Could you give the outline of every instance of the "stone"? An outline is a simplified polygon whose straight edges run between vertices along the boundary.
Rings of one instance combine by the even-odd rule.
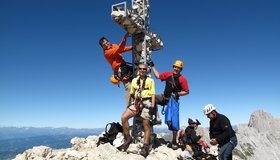
[[[280,124],[279,119],[273,117],[272,115],[261,110],[258,110],[252,114],[248,124],[241,124],[236,127],[236,133],[238,140],[238,145],[233,151],[233,160],[264,160],[279,159],[280,155],[280,132],[279,128]],[[98,136],[90,136],[86,138],[80,138],[76,137],[71,140],[72,147],[65,149],[54,149],[44,146],[38,146],[27,150],[22,153],[17,155],[13,160],[27,160],[31,159],[42,160],[61,160],[65,159],[70,160],[118,160],[123,159],[144,160],[145,158],[139,154],[140,149],[143,144],[141,143],[131,144],[126,152],[122,152],[117,149],[117,144],[123,140],[123,135],[119,132],[114,146],[109,143],[102,144],[97,147],[96,143],[102,134]],[[154,148],[150,148],[150,152],[146,159],[147,160],[162,159],[176,159],[180,157],[184,157],[186,153],[180,149],[174,150],[168,147],[166,139],[163,138],[172,136],[164,132],[156,136]],[[197,132],[203,134],[203,140],[209,144],[209,136],[208,129],[199,127]],[[210,152],[217,155],[217,146],[210,146]],[[184,131],[187,126],[182,126],[180,129]],[[143,142],[142,138],[139,142]]]

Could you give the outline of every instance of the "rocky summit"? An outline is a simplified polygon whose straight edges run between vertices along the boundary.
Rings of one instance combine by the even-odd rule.
[[[280,160],[280,119],[274,117],[270,114],[261,110],[259,110],[251,114],[251,116],[248,124],[238,125],[237,130],[237,136],[239,141],[237,146],[234,151],[234,155],[239,159],[246,160]]]
[[[116,147],[120,145],[123,141],[123,137],[120,132],[113,144],[107,143],[101,144],[97,146],[98,139],[104,135],[94,136],[90,136],[86,138],[80,138],[76,137],[71,140],[72,147],[63,149],[54,149],[44,146],[36,146],[23,152],[22,154],[18,154],[13,160],[29,160],[33,159],[38,160],[119,160],[123,159],[132,160],[172,160],[181,158],[185,156],[185,152],[180,149],[174,150],[168,146],[168,142],[163,138],[161,134],[157,134],[153,145],[150,149],[150,154],[145,158],[138,154],[142,145],[141,141],[138,143],[131,144],[126,152],[119,151]],[[238,139],[238,144],[234,151],[234,160],[280,160],[280,120],[274,117],[270,114],[262,110],[258,110],[252,114],[248,124],[242,124],[238,125],[236,131]],[[207,135],[209,134],[206,128],[199,128],[198,133],[202,131]],[[217,147],[215,146],[210,146],[211,152],[215,154]],[[204,140],[209,144],[209,140],[208,136],[203,136]],[[186,127],[182,127],[183,131]]]

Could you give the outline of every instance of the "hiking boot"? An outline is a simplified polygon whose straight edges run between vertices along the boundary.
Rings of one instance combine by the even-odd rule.
[[[133,139],[132,141],[132,137],[129,136],[128,138],[125,138],[125,142],[120,146],[116,148],[121,151],[126,151],[131,143],[132,143]]]
[[[180,147],[179,146],[176,142],[172,142],[172,146],[170,147],[174,150],[176,150]]]
[[[142,148],[141,149],[140,153],[139,154],[146,158],[148,156],[149,152],[149,145],[148,144],[144,144]]]
[[[162,123],[161,119],[157,119],[155,118],[152,122],[153,125],[161,125]]]

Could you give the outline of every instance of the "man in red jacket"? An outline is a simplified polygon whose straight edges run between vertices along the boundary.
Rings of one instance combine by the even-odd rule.
[[[104,52],[104,56],[108,62],[110,64],[113,71],[113,75],[111,78],[112,83],[117,84],[119,84],[119,81],[123,82],[126,92],[126,102],[128,106],[129,93],[130,87],[130,83],[132,79],[133,71],[132,66],[128,66],[123,57],[122,58],[122,53],[129,51],[131,51],[133,47],[131,46],[124,46],[126,45],[126,41],[129,34],[130,33],[126,33],[121,42],[119,45],[115,44],[111,44],[107,38],[103,37],[99,40],[99,43],[101,47],[102,47]]]

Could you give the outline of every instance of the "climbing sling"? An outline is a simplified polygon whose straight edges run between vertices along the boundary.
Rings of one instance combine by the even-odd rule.
[[[142,102],[141,92],[147,88],[145,88],[145,84],[147,77],[146,75],[142,83],[142,87],[140,84],[140,76],[137,80],[138,89],[136,90],[135,97],[135,102],[136,114],[137,116],[140,112],[140,106]]]
[[[115,77],[120,81],[125,82],[131,81],[131,80],[133,77],[133,66],[132,68],[131,63],[127,62],[126,62],[120,66],[117,72],[114,73]],[[131,65],[128,65],[129,64]]]

